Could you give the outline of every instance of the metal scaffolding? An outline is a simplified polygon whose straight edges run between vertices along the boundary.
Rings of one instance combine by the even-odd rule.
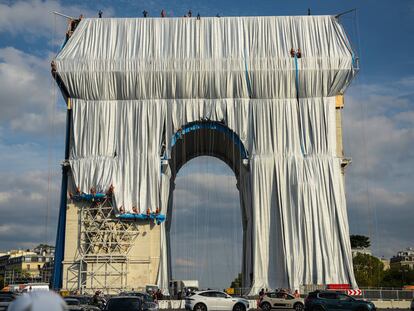
[[[107,195],[101,198],[94,198],[89,202],[87,201],[80,205],[79,212],[79,239],[78,248],[79,260],[71,267],[73,279],[67,280],[78,290],[82,293],[91,293],[98,289],[108,293],[118,292],[126,288],[129,262],[128,258],[128,254],[132,247],[136,238],[139,234],[138,223],[134,221],[127,221],[117,218],[115,212],[111,196]]]

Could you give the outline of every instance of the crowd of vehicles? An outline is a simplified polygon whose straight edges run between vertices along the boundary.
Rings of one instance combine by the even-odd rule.
[[[292,295],[284,291],[274,291],[268,292],[261,296],[257,301],[257,305],[249,305],[249,301],[246,299],[229,295],[225,292],[214,290],[195,290],[184,297],[185,309],[189,311],[246,311],[250,309],[257,309],[265,311],[280,309],[298,311],[377,311],[376,307],[373,302],[354,298],[340,291],[330,290],[319,290],[311,292],[305,298],[301,298],[296,295]],[[145,291],[128,291],[122,292],[116,296],[104,296],[98,291],[94,296],[80,295],[63,296],[67,311],[159,311],[159,305],[155,293],[159,290],[154,288],[154,292],[150,294]],[[27,295],[24,292],[18,293],[8,291],[4,292],[0,292],[0,311],[7,311],[10,304],[14,301],[21,295]],[[411,303],[411,311],[414,311],[414,298]],[[32,290],[36,294],[43,290]]]

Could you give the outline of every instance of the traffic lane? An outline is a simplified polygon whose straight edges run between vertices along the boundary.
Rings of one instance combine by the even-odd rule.
[[[383,308],[377,308],[377,311],[403,311],[412,310],[409,308],[387,308],[381,309]],[[279,309],[272,309],[272,311],[293,311],[293,309],[281,309],[277,308]],[[262,311],[261,309],[251,308],[250,307],[249,311]],[[339,308],[338,310],[340,310]],[[374,303],[375,305],[375,302]]]

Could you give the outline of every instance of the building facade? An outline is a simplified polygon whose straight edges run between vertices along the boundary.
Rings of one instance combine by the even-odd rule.
[[[54,247],[45,245],[40,245],[32,250],[11,250],[1,256],[0,257],[0,274],[3,278],[5,286],[12,284],[34,283],[39,282],[50,283],[54,254]]]
[[[411,269],[414,269],[414,248],[410,247],[405,250],[399,251],[396,256],[392,257],[390,260],[390,266],[394,268],[394,267],[398,268],[403,267],[407,267]]]

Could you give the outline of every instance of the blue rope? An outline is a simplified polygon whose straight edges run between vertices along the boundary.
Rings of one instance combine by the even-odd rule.
[[[301,115],[300,111],[299,96],[299,75],[298,60],[296,52],[294,55],[295,69],[295,76],[296,96],[297,101],[298,117],[298,122],[299,128],[300,134],[299,132],[300,138],[300,144],[302,155],[306,154],[305,153],[304,151],[303,140],[303,129],[301,123],[300,117]]]
[[[246,56],[244,60],[245,62],[245,75],[248,89],[249,97],[250,98],[252,98],[252,94],[251,87],[250,79],[248,73],[247,57]],[[245,51],[245,57],[247,54],[245,49]]]
[[[299,103],[299,80],[298,65],[298,61],[296,53],[294,54],[295,68],[295,77],[296,93],[296,97]]]

